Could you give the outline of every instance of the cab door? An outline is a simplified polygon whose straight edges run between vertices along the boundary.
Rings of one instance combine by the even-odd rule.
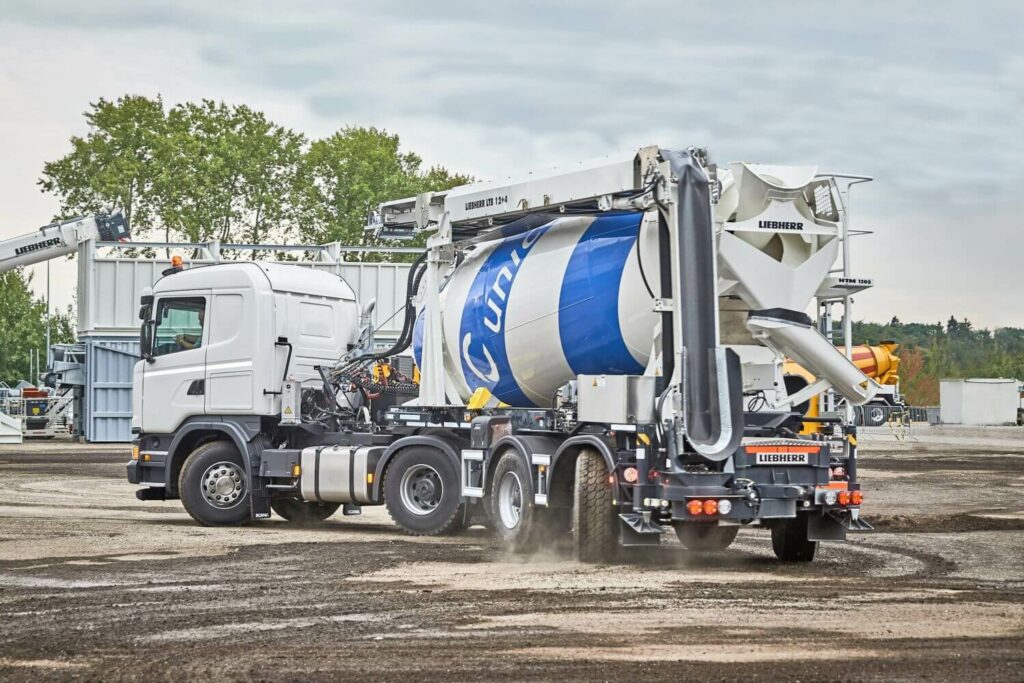
[[[206,355],[209,334],[206,318],[210,297],[207,290],[180,296],[169,294],[161,296],[154,302],[154,325],[151,360],[143,362],[142,430],[147,433],[171,433],[188,417],[205,414],[205,381]]]
[[[254,396],[256,392],[256,361],[258,345],[262,336],[257,324],[259,317],[252,302],[252,291],[247,289],[215,291],[212,297],[211,317],[207,324],[208,336],[206,359],[205,406],[209,415],[252,415],[256,410]]]

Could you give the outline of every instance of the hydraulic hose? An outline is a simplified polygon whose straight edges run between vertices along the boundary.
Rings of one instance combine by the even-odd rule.
[[[413,262],[407,283],[405,310],[402,330],[397,341],[389,348],[380,352],[363,354],[344,366],[341,372],[365,361],[375,361],[385,359],[400,353],[408,348],[412,341],[416,313],[413,298],[419,286],[426,269],[425,260],[428,252],[424,252]]]

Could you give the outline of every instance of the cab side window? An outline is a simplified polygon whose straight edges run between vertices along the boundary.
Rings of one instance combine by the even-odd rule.
[[[197,348],[201,348],[207,307],[206,299],[202,297],[163,298],[158,302],[153,355],[159,356]]]

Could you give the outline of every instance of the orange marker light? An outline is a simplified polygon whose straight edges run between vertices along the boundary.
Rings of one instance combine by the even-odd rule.
[[[704,514],[709,515],[716,515],[718,511],[718,504],[716,500],[705,500],[703,506],[703,510]]]
[[[838,495],[838,502],[841,506],[845,506],[849,505],[851,498],[849,491],[841,491]]]
[[[687,504],[687,509],[690,514],[695,516],[703,514],[703,505],[702,501],[698,500],[690,500]]]
[[[856,490],[851,493],[851,501],[853,505],[861,505],[863,498],[862,491]]]

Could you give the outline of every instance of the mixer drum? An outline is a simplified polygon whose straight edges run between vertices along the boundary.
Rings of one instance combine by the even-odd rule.
[[[551,406],[555,390],[579,374],[642,374],[649,361],[657,319],[649,286],[657,286],[657,217],[635,212],[527,219],[501,228],[502,237],[467,248],[465,259],[454,268],[442,285],[441,300],[445,364],[449,388],[465,401],[482,386],[504,403],[517,407]],[[413,349],[418,364],[421,358],[424,322],[421,311],[414,330]]]

